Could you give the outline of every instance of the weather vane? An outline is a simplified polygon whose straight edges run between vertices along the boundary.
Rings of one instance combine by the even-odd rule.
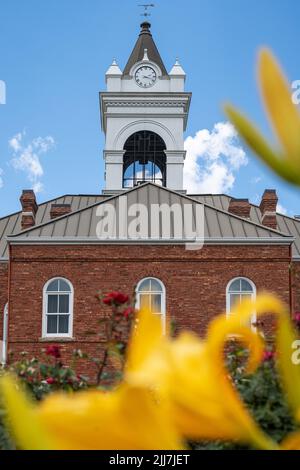
[[[151,16],[151,14],[149,10],[151,9],[149,8],[154,8],[155,6],[155,4],[140,4],[139,7],[143,7],[144,8],[144,12],[140,15],[143,16],[146,18]]]

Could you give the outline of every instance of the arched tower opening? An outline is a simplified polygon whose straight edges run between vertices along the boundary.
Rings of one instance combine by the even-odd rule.
[[[123,188],[128,188],[137,186],[145,182],[152,182],[162,186],[166,186],[166,145],[163,139],[157,134],[151,131],[144,130],[135,133],[128,138],[124,146],[123,173]]]

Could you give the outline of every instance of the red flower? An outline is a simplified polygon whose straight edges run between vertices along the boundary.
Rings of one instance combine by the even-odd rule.
[[[60,348],[58,346],[52,345],[53,346],[48,346],[46,350],[46,355],[52,356],[53,357],[57,359],[61,358]]]
[[[50,377],[46,379],[47,384],[51,385],[55,383],[56,382],[54,378]]]
[[[129,307],[123,312],[123,316],[127,319],[134,314],[135,311],[133,307]]]
[[[271,351],[264,351],[263,360],[265,362],[270,361],[275,358],[275,353]]]
[[[119,306],[124,304],[128,302],[129,300],[129,296],[124,294],[120,292],[112,292],[110,293],[105,295],[105,296],[103,299],[103,303],[110,306],[113,305]]]
[[[295,312],[294,316],[294,320],[295,322],[300,324],[300,312]]]

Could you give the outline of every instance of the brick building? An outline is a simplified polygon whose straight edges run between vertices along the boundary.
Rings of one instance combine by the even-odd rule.
[[[278,200],[275,190],[265,190],[260,206],[251,205],[247,199],[234,199],[227,195],[186,194],[183,185],[184,137],[192,94],[184,91],[185,73],[178,61],[168,74],[151,34],[150,24],[145,22],[123,73],[114,60],[106,74],[107,90],[100,94],[102,127],[106,138],[104,153],[106,184],[101,195],[65,195],[38,205],[34,192],[26,190],[20,195],[21,211],[0,219],[0,332],[2,361],[7,360],[7,352],[12,351],[16,356],[23,351],[35,356],[48,344],[60,344],[67,359],[76,347],[96,356],[102,348],[97,339],[87,335],[87,330],[96,329],[104,309],[94,296],[99,290],[106,292],[118,289],[127,293],[135,292],[138,305],[149,293],[164,324],[168,316],[174,318],[178,328],[192,329],[203,335],[209,322],[217,314],[224,311],[229,315],[234,303],[265,290],[275,292],[294,310],[300,309],[300,292],[298,278],[300,255],[300,220],[276,213]]]

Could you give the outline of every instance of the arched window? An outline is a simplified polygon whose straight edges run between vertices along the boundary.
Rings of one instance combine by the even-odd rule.
[[[68,280],[61,278],[55,278],[47,282],[44,288],[43,303],[43,337],[72,337],[73,331],[73,286]]]
[[[159,280],[155,278],[145,278],[139,282],[136,291],[136,301],[138,309],[145,307],[150,309],[154,315],[160,315],[164,333],[166,326],[166,301],[165,288],[163,283]]]
[[[246,278],[240,277],[241,278],[236,278],[230,281],[227,287],[227,305],[226,309],[228,317],[231,314],[235,306],[239,305],[243,300],[250,299],[256,299],[256,288],[254,283],[250,280]],[[254,311],[250,322],[255,323],[256,319],[256,314]]]
[[[165,143],[161,137],[155,133],[150,131],[141,131],[135,133],[127,139],[124,148],[125,152],[124,156],[123,173],[123,187],[128,188],[136,186],[145,182],[152,182],[166,187],[166,155],[165,153],[166,147]]]

